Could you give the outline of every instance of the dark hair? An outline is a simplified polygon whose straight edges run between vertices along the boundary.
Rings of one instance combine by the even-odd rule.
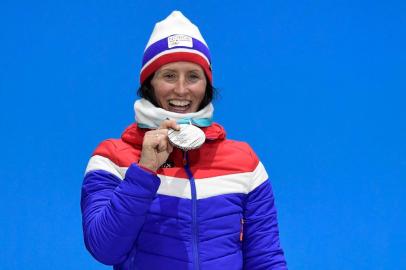
[[[156,99],[155,92],[151,83],[154,74],[152,74],[143,82],[139,88],[138,87],[137,93],[139,97],[144,98],[151,102],[151,103],[157,107],[159,107],[159,106]],[[214,87],[212,85],[208,79],[206,75],[205,74],[207,83],[206,86],[205,95],[198,109],[199,110],[203,109],[206,106],[214,99],[217,93],[217,89]]]

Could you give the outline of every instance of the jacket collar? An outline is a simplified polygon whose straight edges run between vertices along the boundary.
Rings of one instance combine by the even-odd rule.
[[[132,145],[140,147],[142,146],[143,138],[146,132],[151,129],[141,128],[135,123],[133,123],[124,130],[126,131],[123,132],[121,137],[123,141]],[[226,135],[226,133],[223,127],[217,123],[213,122],[210,126],[202,128],[201,128],[204,133],[205,133],[206,137],[206,141],[212,141],[221,140],[225,139]]]

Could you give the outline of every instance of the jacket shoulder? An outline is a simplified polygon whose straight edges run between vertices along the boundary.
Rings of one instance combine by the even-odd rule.
[[[223,172],[227,172],[227,174],[233,173],[250,172],[254,171],[259,163],[259,159],[248,143],[234,140],[227,139],[211,144],[207,144],[200,158],[202,162],[201,164],[208,164],[207,169],[211,169],[216,168]]]
[[[102,142],[97,146],[92,155],[94,156],[97,155],[107,158],[113,162],[117,165],[121,167],[128,167],[134,162],[138,161],[140,155],[140,151],[129,144],[125,142],[121,139],[107,139]]]
[[[238,157],[241,159],[245,160],[245,161],[247,165],[250,169],[250,171],[253,171],[257,166],[259,162],[259,158],[258,157],[254,151],[248,143],[242,141],[230,140],[226,140],[225,142],[230,149],[234,152],[234,156]]]

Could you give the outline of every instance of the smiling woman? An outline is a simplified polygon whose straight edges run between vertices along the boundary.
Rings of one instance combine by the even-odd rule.
[[[179,113],[188,113],[197,111],[204,97],[207,83],[203,70],[199,65],[188,62],[175,62],[173,63],[168,63],[157,70],[154,75],[151,82],[158,106],[168,111]]]
[[[280,245],[277,217],[272,189],[265,168],[248,144],[226,139],[223,127],[213,121],[213,93],[211,63],[209,49],[198,28],[177,10],[156,25],[145,50],[140,77],[139,99],[134,104],[136,122],[130,125],[119,139],[106,140],[97,147],[87,166],[82,189],[81,205],[83,221],[83,231],[86,247],[97,260],[121,270],[142,269],[226,269],[230,270],[251,269],[287,270],[283,251]]]
[[[139,96],[147,100],[157,107],[161,107],[162,106],[158,104],[154,88],[151,81],[155,77],[155,73],[151,75],[146,79],[142,83],[137,92]],[[209,105],[212,100],[215,96],[216,90],[208,79],[207,75],[204,73],[206,84],[203,98],[202,99],[197,110],[198,111]],[[201,67],[198,65],[194,66],[201,70]],[[181,62],[183,63],[192,64],[194,63],[188,62]],[[176,64],[176,62],[172,63],[169,64]],[[161,69],[164,67],[160,68]]]

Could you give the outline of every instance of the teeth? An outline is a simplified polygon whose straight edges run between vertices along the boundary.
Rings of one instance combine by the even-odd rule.
[[[170,100],[169,103],[170,105],[177,106],[186,106],[190,104],[190,101],[182,100]]]

